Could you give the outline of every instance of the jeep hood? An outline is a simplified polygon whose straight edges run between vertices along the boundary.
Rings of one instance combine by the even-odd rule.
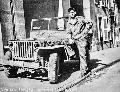
[[[66,39],[66,36],[67,32],[65,31],[60,31],[56,30],[58,31],[54,30],[34,30],[36,31],[31,31],[30,35],[30,39],[31,38],[39,40],[50,40],[55,41],[59,40]]]

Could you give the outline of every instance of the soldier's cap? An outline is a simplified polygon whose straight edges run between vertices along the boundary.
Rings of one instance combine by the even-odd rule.
[[[70,10],[76,11],[75,8],[71,7],[68,9],[68,12],[72,11]]]

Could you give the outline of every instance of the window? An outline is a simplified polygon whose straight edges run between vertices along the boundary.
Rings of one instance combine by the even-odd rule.
[[[110,31],[110,27],[109,22],[107,18],[108,17],[102,17],[101,26],[103,37],[103,41],[108,41],[109,40],[108,37],[108,32]]]

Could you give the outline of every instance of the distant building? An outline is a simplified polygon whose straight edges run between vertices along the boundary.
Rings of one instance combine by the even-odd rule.
[[[113,42],[114,45],[115,41],[115,28],[118,24],[118,7],[115,1],[116,0],[90,0],[91,10],[91,18],[93,21],[95,25],[94,26],[93,30],[94,34],[94,38],[98,40],[98,42],[102,42],[101,41],[104,43],[105,42],[111,42],[109,41]]]

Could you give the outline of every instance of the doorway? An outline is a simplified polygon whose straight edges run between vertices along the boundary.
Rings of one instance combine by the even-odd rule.
[[[77,14],[75,15],[80,16],[84,16],[83,11],[83,0],[70,0],[70,6],[74,8],[75,8]]]

